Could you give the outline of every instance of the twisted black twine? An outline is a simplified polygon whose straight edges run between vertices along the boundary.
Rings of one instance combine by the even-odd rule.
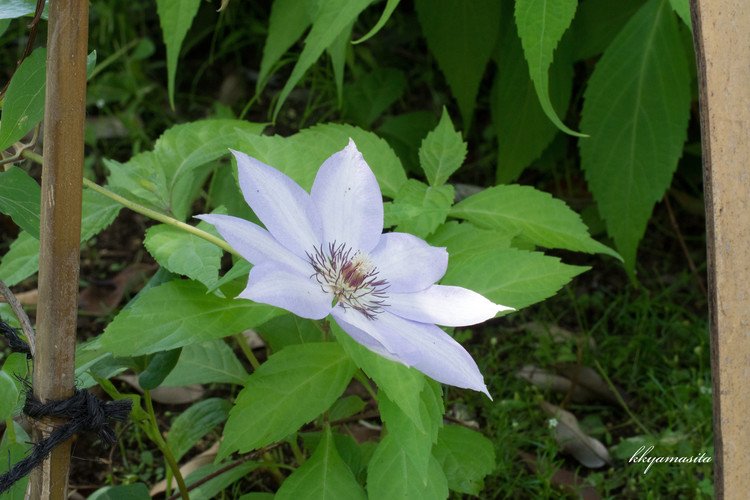
[[[48,417],[68,420],[63,425],[54,428],[48,436],[35,444],[27,457],[18,462],[5,474],[0,475],[0,493],[7,491],[16,482],[27,475],[45,460],[54,448],[77,434],[88,432],[96,433],[103,443],[110,446],[116,442],[116,436],[110,425],[110,421],[123,421],[127,419],[133,403],[129,400],[121,400],[105,402],[85,390],[76,389],[72,397],[62,400],[53,400],[43,403],[34,396],[31,385],[24,380],[26,400],[23,411],[29,417],[36,420]],[[16,352],[24,352],[31,359],[30,347],[18,336],[18,332],[0,319],[0,333],[6,340],[10,348]]]

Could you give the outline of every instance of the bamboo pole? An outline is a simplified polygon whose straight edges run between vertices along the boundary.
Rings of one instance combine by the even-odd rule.
[[[707,227],[709,294],[714,408],[715,484],[717,498],[746,498],[750,489],[750,461],[747,456],[750,445],[750,426],[747,422],[750,414],[750,392],[746,389],[750,376],[750,266],[750,9],[746,0],[691,0],[700,89],[700,103]]]
[[[88,0],[50,0],[49,5],[45,115],[40,238],[39,300],[37,312],[37,342],[34,363],[33,391],[40,401],[68,398],[73,395],[79,265],[86,77],[86,64],[88,29]],[[70,462],[70,442],[55,449],[47,460],[31,475],[30,499],[63,499],[67,497],[67,485]],[[37,439],[46,429],[37,429]]]

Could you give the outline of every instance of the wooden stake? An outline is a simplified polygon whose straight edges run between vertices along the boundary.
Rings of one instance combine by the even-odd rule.
[[[44,160],[42,180],[40,241],[39,298],[37,313],[37,342],[34,363],[33,389],[36,397],[42,401],[67,398],[73,395],[79,264],[81,211],[88,24],[88,0],[50,0],[49,6],[44,133]],[[70,461],[70,443],[57,447],[45,462],[32,475],[30,483],[30,499],[67,499],[67,485]],[[44,430],[36,430],[37,439]]]
[[[747,456],[750,445],[750,392],[747,387],[750,376],[750,22],[750,11],[747,0],[692,0],[692,12],[700,87],[700,103],[707,225],[708,267],[714,409],[715,485],[717,498],[747,498],[750,487],[750,461]]]

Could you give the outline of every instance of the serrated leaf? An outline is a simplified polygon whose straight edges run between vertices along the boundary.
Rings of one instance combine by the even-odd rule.
[[[360,412],[365,408],[366,404],[359,396],[352,395],[350,396],[342,397],[332,405],[329,411],[329,420],[334,421],[350,417]]]
[[[144,245],[148,251],[161,266],[174,273],[183,275],[203,283],[208,289],[218,281],[218,275],[221,265],[222,249],[204,239],[170,225],[160,224],[151,227],[146,231]],[[201,221],[197,227],[208,231],[211,226]]]
[[[430,456],[428,466],[427,474],[421,474],[409,455],[401,446],[397,438],[392,435],[387,435],[380,443],[376,449],[369,463],[367,486],[368,497],[372,500],[414,499],[427,500],[444,500],[449,496],[447,479],[440,465],[434,457]]]
[[[0,150],[4,150],[21,138],[42,120],[44,113],[46,54],[45,48],[37,48],[23,62],[14,74],[4,96],[0,126]]]
[[[248,379],[245,387],[238,396],[224,430],[224,437],[219,454],[219,460],[236,451],[244,453],[269,444],[285,437],[329,408],[345,389],[354,373],[355,365],[337,343],[310,343],[290,346],[268,358]]]
[[[577,5],[577,0],[516,0],[515,7],[515,19],[525,56],[529,66],[529,73],[537,93],[542,108],[547,116],[559,129],[568,134],[580,137],[585,135],[574,131],[566,126],[557,115],[551,101],[549,91],[549,68],[553,60],[553,54],[563,35],[570,25],[575,13]]]
[[[419,150],[419,156],[420,164],[431,186],[439,186],[445,183],[452,174],[461,167],[467,153],[467,145],[463,140],[460,133],[456,132],[447,111],[444,107],[437,127],[425,137]]]
[[[452,253],[449,247],[450,259],[448,269],[441,284],[461,286],[476,291],[494,302],[519,309],[543,300],[553,295],[573,278],[590,268],[564,264],[557,258],[538,253],[512,248],[473,252],[469,251]]]
[[[496,43],[500,25],[500,2],[496,0],[479,0],[465,1],[443,0],[417,0],[415,4],[420,24],[430,50],[435,57],[459,106],[463,120],[464,130],[468,130],[474,112],[476,98],[480,83]]]
[[[514,228],[492,229],[480,229],[468,222],[451,221],[442,226],[427,240],[432,246],[447,247],[450,256],[454,257],[468,251],[474,253],[489,250],[510,248],[512,240],[519,234]]]
[[[222,398],[210,398],[196,403],[180,414],[172,421],[166,441],[173,454],[177,462],[202,438],[212,430],[226,420],[231,406],[230,402]]]
[[[547,193],[527,186],[513,185],[503,185],[486,189],[459,202],[451,211],[452,216],[464,219],[480,227],[491,229],[511,230],[516,231],[533,244],[548,248],[558,248],[589,253],[602,253],[618,258],[618,254],[608,247],[591,238],[587,228],[578,215],[562,201],[553,197]]]
[[[15,241],[11,244],[9,249],[0,261],[0,279],[9,287],[13,286],[36,273],[38,269],[38,265],[40,242],[35,238],[25,231],[21,231]]]
[[[354,140],[358,148],[373,171],[384,195],[393,198],[407,179],[400,161],[387,142],[371,132],[346,124],[323,124],[306,129],[290,137],[245,135],[238,149],[287,174],[305,189],[310,189],[319,168],[326,159],[346,146],[350,138]]]
[[[416,111],[393,116],[386,116],[376,131],[379,135],[385,138],[398,155],[407,170],[416,173],[420,171],[418,155],[419,146],[424,138],[437,124],[434,114],[428,111]]]
[[[0,173],[0,212],[9,216],[22,229],[35,238],[39,239],[39,216],[41,193],[40,188],[36,181],[23,170],[17,167],[12,167],[8,170]]]
[[[478,496],[484,487],[483,478],[495,470],[495,455],[493,443],[481,434],[463,426],[455,425],[446,425],[440,431],[433,453],[446,475],[449,489],[458,492]]]
[[[156,0],[157,6],[157,12],[159,17],[167,52],[168,90],[169,99],[171,108],[174,109],[174,84],[178,60],[183,41],[200,6],[200,0]]]
[[[506,28],[502,30],[497,55],[498,68],[491,91],[490,104],[493,123],[498,139],[498,159],[496,179],[498,183],[508,183],[516,179],[531,162],[539,158],[552,141],[559,129],[549,120],[541,106],[534,84],[529,75],[529,68],[524,56],[522,46],[512,19],[509,15]],[[567,36],[561,42],[549,71],[549,88],[550,100],[556,112],[564,114],[570,98],[573,75],[573,66],[570,57],[570,43],[566,43]]]
[[[366,499],[365,492],[357,481],[349,468],[339,455],[329,427],[325,427],[322,440],[311,457],[287,478],[277,492],[275,498],[279,500],[296,500],[301,498],[313,500]]]
[[[311,23],[306,7],[307,0],[275,0],[272,5],[269,21],[268,34],[264,46],[256,87],[256,93],[262,92],[275,65],[287,51],[302,35]]]
[[[402,96],[406,88],[406,78],[401,71],[391,68],[378,68],[371,72],[358,78],[355,82],[346,86],[344,97],[344,114],[359,126],[367,129],[395,102]]]
[[[85,242],[109,226],[115,219],[122,208],[122,205],[104,195],[87,188],[83,190],[82,203],[81,242]]]
[[[114,356],[136,356],[171,349],[231,335],[256,326],[281,313],[280,309],[244,300],[229,299],[207,294],[204,286],[194,281],[174,280],[143,291],[124,309],[112,321],[99,339],[96,347],[110,351]]]
[[[426,237],[434,232],[447,218],[454,198],[454,189],[452,185],[429,186],[417,180],[409,179],[402,187],[393,202],[384,206],[385,227],[397,226],[396,231],[411,233],[422,238]]]
[[[248,375],[245,369],[232,350],[224,340],[219,339],[200,343],[187,345],[182,348],[182,353],[175,367],[162,383],[161,387],[168,387],[185,386],[195,384],[226,383],[244,385]]]
[[[579,141],[581,161],[589,187],[619,252],[624,258],[626,270],[633,276],[637,246],[644,233],[654,205],[663,195],[669,185],[681,154],[687,131],[690,103],[690,81],[685,53],[679,36],[676,20],[667,0],[650,0],[639,11],[613,41],[603,55],[589,80],[585,96],[581,126],[592,137]]]
[[[280,110],[289,94],[308,70],[322,54],[324,50],[330,46],[344,30],[351,26],[361,12],[370,4],[373,0],[328,0],[317,5],[318,9],[317,14],[313,20],[312,27],[305,40],[303,49],[294,67],[290,76],[279,95],[273,113],[273,121],[275,122]]]

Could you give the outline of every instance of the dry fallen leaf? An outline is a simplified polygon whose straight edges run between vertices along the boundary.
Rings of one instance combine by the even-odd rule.
[[[555,405],[542,401],[540,404],[543,410],[557,421],[555,427],[555,436],[558,443],[566,453],[570,454],[583,465],[590,468],[598,468],[611,463],[611,458],[607,449],[600,441],[585,434],[579,425],[576,417],[571,413]]]
[[[545,337],[549,336],[555,343],[574,342],[579,345],[587,341],[589,349],[596,350],[595,340],[591,336],[585,337],[582,335],[563,328],[557,325],[532,321],[518,326],[516,329],[519,331],[525,331],[532,334],[537,337]]]
[[[548,372],[534,365],[525,365],[515,374],[520,378],[543,390],[548,390],[553,392],[567,395],[570,394],[570,398],[575,402],[587,402],[596,399],[594,394],[582,385],[576,385],[568,378]]]
[[[202,385],[195,384],[186,386],[174,387],[158,387],[151,391],[151,397],[154,402],[165,404],[180,405],[194,402],[202,399],[205,394],[205,390]],[[124,374],[115,378],[123,381],[138,391],[142,393],[143,391],[139,384],[137,376],[132,374]]]
[[[595,399],[603,400],[616,406],[621,405],[618,396],[628,405],[632,398],[622,390],[616,387],[612,387],[592,368],[574,363],[561,363],[554,366],[555,370],[578,386],[581,386],[597,396]]]
[[[152,264],[133,264],[126,267],[111,279],[91,284],[79,293],[79,307],[81,312],[99,316],[108,314],[117,307],[126,293],[143,285],[159,266]]]
[[[220,443],[217,442],[208,449],[202,453],[194,457],[179,467],[182,477],[185,478],[193,472],[203,466],[214,462],[219,449]],[[151,497],[158,495],[165,492],[167,483],[166,480],[163,480],[153,486],[149,493]],[[172,482],[173,489],[175,485],[174,479]]]

